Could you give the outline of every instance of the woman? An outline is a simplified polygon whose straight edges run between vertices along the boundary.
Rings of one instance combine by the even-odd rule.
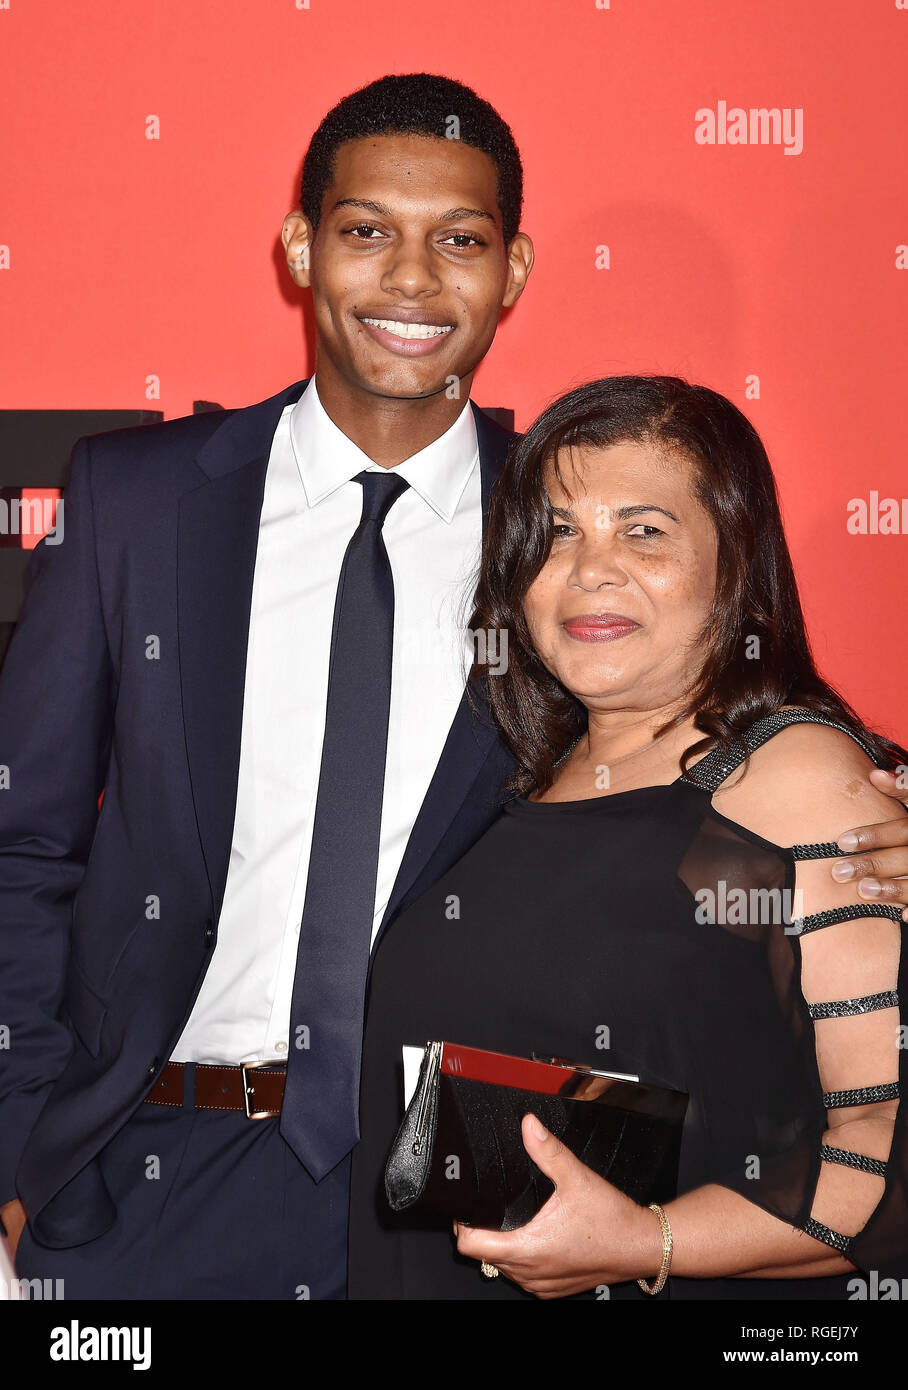
[[[899,1108],[899,908],[862,902],[847,879],[831,889],[824,858],[840,855],[834,841],[850,824],[888,819],[891,803],[867,781],[867,766],[908,763],[904,750],[865,730],[812,664],[768,459],[752,426],[723,396],[676,379],[628,377],[592,382],[554,403],[516,445],[495,492],[471,629],[508,632],[508,668],[497,676],[473,668],[517,765],[504,814],[454,868],[399,917],[376,950],[366,1024],[361,1099],[361,1142],[354,1154],[349,1293],[355,1298],[645,1297],[667,1279],[665,1297],[847,1298],[862,1270],[898,1271],[908,1251],[904,1117]],[[529,1116],[523,1120],[524,1147],[557,1187],[534,1221],[514,1232],[428,1230],[387,1210],[381,1175],[401,1117],[400,1048],[434,1038],[521,1056],[547,1053],[689,1092],[676,1198],[659,1213],[637,1204],[579,1162]]]

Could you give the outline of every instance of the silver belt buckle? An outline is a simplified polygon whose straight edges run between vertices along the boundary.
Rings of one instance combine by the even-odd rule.
[[[280,1116],[281,1110],[269,1110],[253,1111],[250,1105],[250,1096],[255,1092],[255,1087],[248,1084],[247,1071],[264,1068],[274,1067],[275,1063],[267,1061],[241,1063],[240,1066],[244,1105],[246,1118],[252,1120]]]

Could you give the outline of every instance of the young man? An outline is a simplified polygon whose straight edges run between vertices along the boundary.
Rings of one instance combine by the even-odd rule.
[[[511,438],[469,401],[473,373],[492,342],[501,311],[518,300],[533,265],[533,244],[519,229],[523,170],[504,121],[465,86],[427,74],[384,78],[341,102],[323,121],[305,157],[300,211],[286,217],[281,234],[294,281],[312,291],[317,329],[316,373],[257,406],[79,441],[74,452],[63,545],[36,548],[31,590],[0,681],[0,718],[10,785],[0,798],[0,1013],[10,1044],[0,1055],[0,1202],[19,1277],[62,1278],[69,1298],[344,1298],[349,1155],[356,1142],[362,1014],[371,945],[398,912],[456,861],[494,820],[510,759],[486,717],[465,698],[465,613],[490,494]],[[905,845],[904,821],[865,833],[866,844]],[[908,872],[905,847],[875,859],[879,871]]]

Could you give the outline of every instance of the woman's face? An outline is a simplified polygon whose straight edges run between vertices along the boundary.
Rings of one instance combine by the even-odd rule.
[[[524,610],[535,649],[549,670],[590,709],[660,710],[683,698],[700,671],[706,654],[698,640],[709,615],[715,590],[717,543],[713,521],[694,495],[695,465],[683,454],[658,446],[623,443],[602,449],[588,446],[561,451],[557,462],[572,496],[567,495],[550,464],[545,479],[554,516],[554,539],[549,557],[525,596]]]

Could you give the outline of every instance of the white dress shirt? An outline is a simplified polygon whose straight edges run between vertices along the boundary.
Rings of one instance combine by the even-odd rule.
[[[363,493],[354,476],[363,470],[382,471],[330,419],[319,399],[313,377],[298,401],[285,407],[274,436],[266,474],[252,592],[235,822],[217,944],[189,1019],[171,1056],[176,1061],[231,1064],[256,1060],[286,1060],[292,988],[305,894],[326,713],[329,653],[337,586],[344,553],[361,517]],[[462,697],[473,649],[466,629],[482,539],[481,476],[475,421],[469,402],[442,436],[395,468],[411,484],[392,506],[382,530],[396,589],[389,726],[372,940],[379,929],[410,834]]]

